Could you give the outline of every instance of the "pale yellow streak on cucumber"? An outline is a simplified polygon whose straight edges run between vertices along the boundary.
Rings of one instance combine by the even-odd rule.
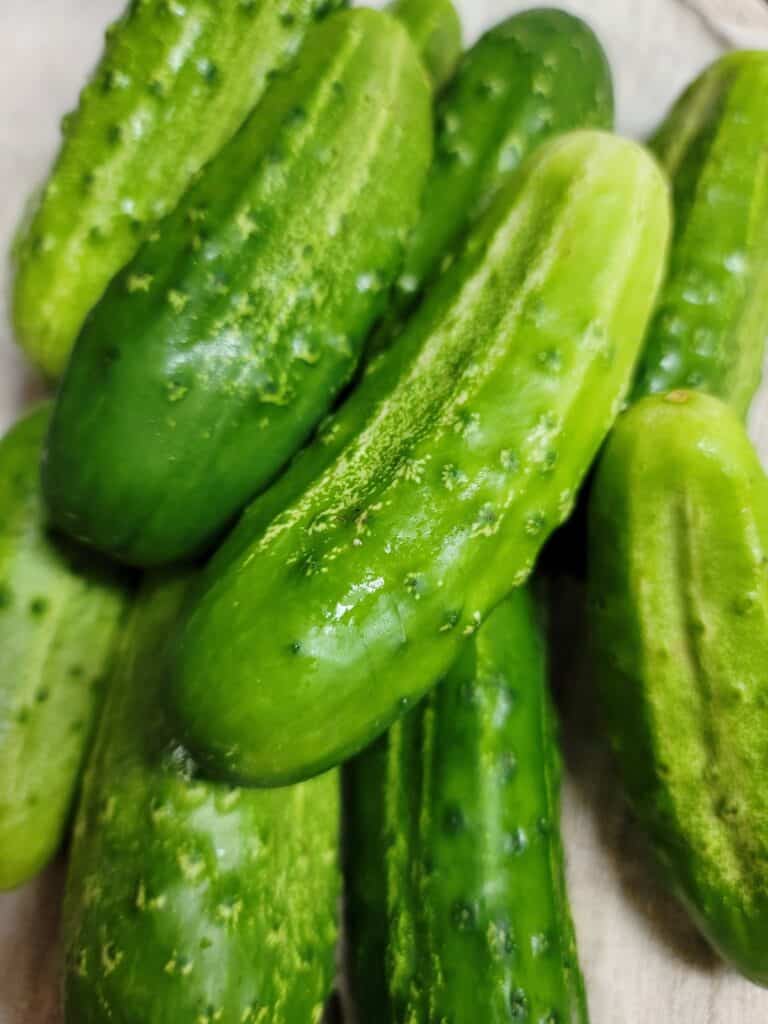
[[[358,494],[363,492],[369,479],[379,479],[388,474],[391,443],[406,432],[403,425],[416,421],[414,433],[417,437],[421,428],[421,408],[443,385],[441,374],[453,349],[459,351],[467,344],[462,331],[477,313],[476,303],[532,211],[536,208],[531,189],[527,189],[511,215],[504,219],[488,248],[487,256],[459,291],[443,317],[443,325],[431,334],[398,387],[378,405],[376,412],[367,425],[332,466],[307,490],[301,500],[278,521],[272,523],[244,563],[249,564],[259,550],[266,548],[282,533],[291,528],[313,509],[316,498],[331,493],[338,494],[332,509],[341,510]],[[536,266],[526,277],[525,285],[517,294],[512,313],[507,318],[507,323],[518,318],[527,296],[539,285],[541,278],[556,256],[556,244],[545,250],[545,267]],[[566,218],[559,225],[558,237],[565,230]],[[505,337],[503,347],[509,344]]]

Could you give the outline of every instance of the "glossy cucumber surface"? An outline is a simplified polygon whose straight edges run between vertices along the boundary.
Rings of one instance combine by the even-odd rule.
[[[181,733],[209,772],[250,783],[273,784],[306,777],[360,750],[434,684],[502,596],[525,580],[546,537],[569,513],[578,487],[621,404],[662,275],[669,222],[667,184],[643,148],[605,134],[582,131],[540,148],[479,224],[460,259],[441,279],[397,343],[371,366],[360,386],[292,471],[249,510],[207,569],[180,631],[171,699]]]
[[[590,590],[598,674],[609,733],[634,810],[650,834],[664,872],[713,946],[743,973],[760,984],[768,985],[768,794],[764,781],[768,756],[768,583],[768,481],[736,415],[716,398],[680,390],[640,401],[618,422],[599,465],[590,506]]]
[[[247,501],[260,491],[303,443],[352,372],[368,329],[381,311],[390,282],[401,263],[404,239],[416,219],[431,152],[431,86],[404,27],[386,14],[362,8],[336,14],[312,29],[293,68],[277,79],[248,121],[105,294],[80,335],[60,390],[48,442],[44,474],[46,496],[56,523],[74,537],[132,565],[151,566],[194,556],[210,546]]]
[[[390,310],[369,344],[372,352],[388,346],[429,282],[436,276],[472,223],[513,175],[527,155],[543,142],[567,131],[583,128],[611,129],[613,125],[613,90],[610,66],[598,39],[582,20],[559,10],[541,8],[515,15],[489,31],[464,55],[455,76],[438,102],[435,157],[424,193],[423,213],[414,231],[392,297]]]
[[[346,817],[345,830],[349,973],[359,1021],[369,1024],[438,1024],[452,1020],[504,1024],[516,1020],[586,1024],[587,1009],[566,893],[559,825],[560,758],[547,684],[545,642],[534,601],[526,589],[518,589],[497,608],[432,695],[388,731],[385,738],[345,766]]]
[[[744,417],[760,382],[768,320],[768,52],[735,52],[719,59],[691,85],[674,107],[652,141],[652,148],[672,179],[676,223],[670,255],[670,268],[640,366],[633,397],[676,388],[691,388],[717,395]]]
[[[65,1007],[67,1024],[181,1024],[318,1024],[333,981],[338,893],[338,779],[334,772],[290,790],[243,791],[194,779],[188,758],[169,738],[159,698],[166,681],[165,644],[189,581],[179,578],[151,581],[140,598],[127,634],[92,758],[76,828],[65,898]]]
[[[155,221],[171,211],[203,165],[229,140],[262,94],[271,75],[291,61],[309,26],[319,15],[341,5],[337,0],[134,0],[107,32],[104,54],[81,95],[77,109],[63,120],[61,149],[45,186],[16,242],[13,316],[17,337],[30,359],[50,376],[60,376],[85,317],[100,298],[113,276],[130,260]]]
[[[49,533],[38,480],[40,452],[50,412],[48,403],[25,415],[0,442],[0,889],[10,889],[31,879],[54,857],[63,839],[121,623],[129,597],[129,582],[100,560]]]
[[[459,16],[452,0],[394,0],[386,10],[405,25],[418,49],[432,80],[435,90],[439,91],[452,76],[462,52],[462,28]]]

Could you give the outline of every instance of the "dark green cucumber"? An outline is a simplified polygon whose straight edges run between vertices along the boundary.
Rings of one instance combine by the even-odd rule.
[[[369,1024],[441,1024],[446,1021],[500,1024],[521,1020],[584,1024],[588,1017],[567,898],[559,824],[560,759],[547,685],[545,645],[534,601],[526,589],[520,589],[498,607],[433,694],[392,728],[385,738],[345,767],[346,907],[350,981],[359,1021]]]
[[[115,274],[129,261],[154,222],[171,211],[200,169],[236,131],[263,92],[270,76],[292,59],[312,21],[320,14],[343,4],[341,0],[134,0],[108,32],[105,51],[73,114],[64,118],[62,146],[46,186],[28,222],[22,226],[15,250],[14,322],[18,339],[33,362],[50,375],[59,376],[85,318]]]
[[[438,104],[435,159],[427,182],[423,214],[414,232],[392,298],[392,310],[370,342],[372,352],[387,346],[401,325],[402,320],[481,211],[485,209],[531,151],[542,142],[564,132],[581,128],[613,128],[613,91],[610,67],[598,39],[583,21],[559,10],[535,9],[514,16],[487,32],[465,55],[455,77]]]
[[[306,439],[354,368],[364,338],[385,303],[388,286],[401,263],[404,238],[416,219],[431,152],[431,89],[406,29],[386,14],[361,8],[332,16],[311,30],[293,70],[280,77],[244,126],[128,267],[117,277],[88,320],[63,379],[51,429],[44,472],[45,493],[57,524],[76,538],[131,564],[154,565],[194,555],[205,549],[251,497],[262,489]]]
[[[620,407],[662,275],[669,222],[667,185],[653,160],[635,144],[596,131],[568,135],[539,149],[479,223],[460,258],[441,279],[394,346],[373,363],[358,389],[292,472],[252,507],[208,567],[180,634],[172,700],[182,733],[210,772],[263,785],[304,778],[358,751],[381,732],[455,661],[461,645],[511,587],[524,582],[547,535],[569,514],[577,488]]]
[[[51,408],[46,404],[22,418],[0,442],[0,890],[18,886],[35,875],[52,859],[61,844],[101,695],[104,680],[128,597],[127,580],[104,563],[49,534],[39,486],[39,458]]]
[[[462,29],[459,17],[452,0],[393,0],[387,10],[405,25],[415,43],[430,74],[435,90],[439,91],[452,76],[462,52]]]
[[[727,401],[741,416],[745,415],[760,381],[765,341],[768,330],[768,52],[736,52],[719,59],[690,86],[669,114],[651,145],[673,181],[675,224],[668,276],[642,359],[634,392],[635,397],[680,387],[706,391]]]
[[[590,505],[590,589],[598,672],[608,728],[631,802],[654,842],[663,869],[712,945],[749,978],[768,986],[768,795],[764,771],[768,760],[768,580],[768,483],[748,438],[734,413],[716,398],[680,391],[642,400],[619,421],[599,465]]]
[[[318,1024],[333,981],[338,891],[338,778],[332,773],[290,790],[243,791],[195,780],[189,759],[168,739],[158,696],[166,683],[165,643],[185,592],[186,580],[152,581],[140,600],[125,640],[88,773],[77,824],[66,890],[64,932],[66,955],[65,1007],[67,1024],[204,1024]]]

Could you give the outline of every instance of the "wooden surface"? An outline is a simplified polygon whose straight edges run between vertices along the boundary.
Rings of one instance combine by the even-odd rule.
[[[571,893],[590,996],[593,1024],[768,1024],[768,994],[746,983],[720,964],[697,936],[681,910],[656,883],[643,845],[624,809],[595,725],[588,665],[583,665],[583,630],[579,618],[579,594],[560,593],[561,625],[556,637],[557,685],[564,711],[567,767],[565,819]],[[122,0],[0,0],[0,249],[6,251],[27,194],[44,173],[56,145],[58,119],[74,102],[81,83],[99,50],[102,30],[122,6]],[[640,136],[651,128],[680,87],[721,50],[731,45],[768,47],[768,7],[763,0],[584,0],[561,4],[589,18],[608,48],[616,72],[620,129]],[[56,936],[63,866],[59,863],[37,882],[16,893],[0,896],[0,1024],[54,1024],[58,1019],[56,990],[58,959]],[[39,387],[12,346],[3,308],[0,312],[0,427],[7,425]],[[508,0],[459,0],[469,38],[504,15],[531,5]],[[752,416],[753,436],[768,439],[768,400],[759,398]],[[0,306],[8,293],[5,279],[0,290]]]

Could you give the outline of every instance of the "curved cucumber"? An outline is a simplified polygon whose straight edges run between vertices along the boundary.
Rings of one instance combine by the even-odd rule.
[[[564,137],[540,149],[478,225],[461,258],[441,279],[393,348],[383,354],[296,470],[303,492],[290,479],[253,506],[208,568],[180,635],[173,699],[183,735],[213,773],[266,785],[307,777],[364,747],[453,664],[463,641],[512,587],[524,582],[547,535],[569,514],[574,495],[621,403],[663,271],[669,220],[667,187],[656,165],[638,145],[600,133],[583,132]]]
[[[359,1020],[369,1024],[418,1021],[422,1024],[475,1020],[503,1024],[515,1019],[583,1024],[588,1017],[566,892],[559,827],[560,762],[547,685],[544,642],[532,596],[522,588],[498,607],[433,694],[391,729],[386,738],[344,768],[348,806],[362,813],[345,821],[349,972]]]
[[[535,9],[511,17],[485,34],[465,55],[454,78],[438,103],[436,153],[426,186],[424,210],[412,236],[392,299],[392,310],[370,342],[373,352],[388,346],[406,314],[475,219],[513,175],[526,156],[541,143],[567,131],[583,128],[611,129],[613,125],[613,91],[610,67],[598,39],[584,22],[562,10]]]
[[[768,660],[768,483],[746,435],[734,414],[717,399],[688,392],[642,400],[619,421],[600,463],[591,499],[590,587],[602,696],[611,738],[633,806],[654,841],[662,867],[706,936],[721,954],[755,982],[768,985],[768,794],[765,783],[768,743],[766,667]]]
[[[49,534],[39,489],[39,458],[51,408],[46,404],[22,418],[0,442],[0,890],[14,887],[32,878],[52,859],[61,844],[101,695],[102,687],[128,597],[126,581],[102,562]]]
[[[362,8],[337,14],[311,29],[296,65],[275,83],[259,107],[131,264],[113,282],[80,336],[59,393],[44,470],[46,496],[57,524],[76,538],[131,564],[154,565],[188,557],[205,549],[251,497],[262,489],[306,439],[354,368],[364,337],[386,300],[386,291],[401,262],[404,236],[415,221],[431,151],[431,91],[421,63],[404,28],[388,15]]]
[[[135,0],[108,31],[105,51],[73,114],[64,118],[61,150],[40,199],[17,239],[13,313],[17,337],[31,359],[49,375],[60,375],[85,317],[116,273],[131,259],[152,224],[174,207],[198,171],[235,132],[263,92],[271,75],[292,59],[310,23],[322,12],[341,5],[337,0],[231,0]]]
[[[668,275],[641,363],[634,393],[636,397],[680,387],[706,391],[719,397],[745,416],[760,381],[765,340],[768,330],[768,52],[735,52],[720,59],[693,83],[674,107],[651,145],[672,179],[675,210],[675,226]]]
[[[439,91],[452,76],[462,52],[462,29],[459,17],[452,0],[394,0],[386,9],[406,26],[429,72],[435,90]]]
[[[165,683],[163,648],[188,584],[183,580],[151,582],[138,604],[124,646],[87,775],[84,796],[77,823],[65,898],[66,1020],[72,1024],[134,1024],[178,1024],[183,1021],[230,1024],[318,1024],[333,981],[338,893],[338,780],[334,772],[288,791],[244,792],[195,780],[185,755],[169,741],[157,698]]]

